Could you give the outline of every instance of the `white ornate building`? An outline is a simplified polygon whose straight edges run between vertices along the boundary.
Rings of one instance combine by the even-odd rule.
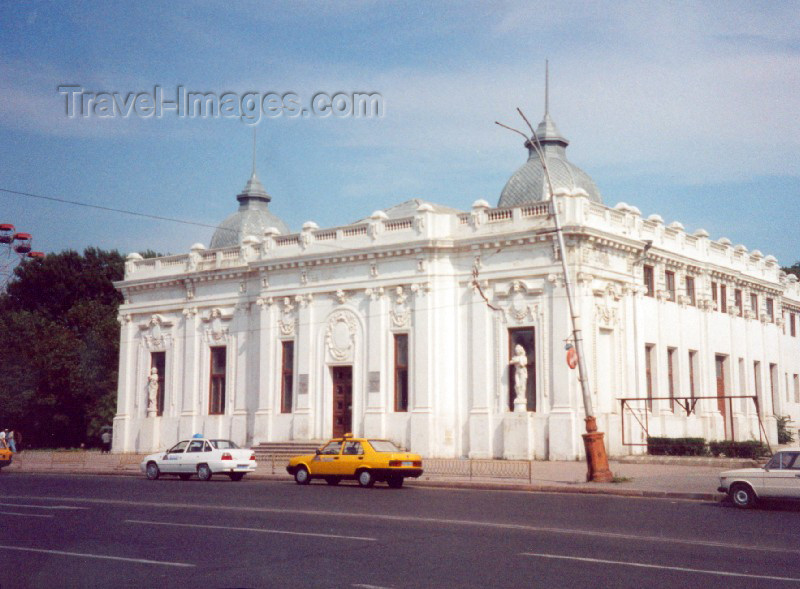
[[[571,330],[559,256],[566,255],[582,316],[595,415],[611,456],[642,451],[645,432],[654,435],[776,440],[776,414],[800,420],[800,284],[782,272],[775,258],[699,230],[688,234],[680,223],[665,224],[657,214],[644,219],[633,205],[606,206],[590,177],[566,159],[566,143],[547,114],[538,129],[553,179],[566,242],[566,253],[557,248],[540,161],[535,154],[510,178],[495,209],[479,200],[466,213],[418,200],[408,201],[350,225],[323,229],[310,221],[294,234],[268,210],[269,197],[254,172],[239,199],[240,207],[216,232],[208,249],[196,244],[188,254],[151,259],[128,255],[124,280],[116,284],[123,295],[118,410],[114,423],[114,451],[143,451],[162,448],[197,432],[230,438],[243,445],[286,440],[321,440],[343,432],[388,438],[426,456],[573,459],[582,456],[583,410],[577,375],[564,361]],[[513,411],[512,348],[520,343],[529,357],[525,411]],[[148,401],[148,378],[154,366],[160,380],[156,399]]]

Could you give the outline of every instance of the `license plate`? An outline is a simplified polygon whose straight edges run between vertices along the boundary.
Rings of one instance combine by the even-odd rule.
[[[413,462],[411,461],[404,461],[403,463],[402,461],[402,466],[413,466]]]
[[[249,464],[237,464],[237,468],[249,468]]]

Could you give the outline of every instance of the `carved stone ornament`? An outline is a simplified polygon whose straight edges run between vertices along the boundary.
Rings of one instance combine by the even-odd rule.
[[[366,296],[370,298],[370,300],[375,301],[379,299],[385,295],[383,286],[377,288],[368,288],[364,291]]]
[[[336,361],[352,360],[355,347],[355,341],[358,324],[356,319],[352,312],[344,310],[340,310],[331,315],[329,319],[325,337],[326,346],[332,358]]]
[[[198,314],[198,309],[195,307],[187,307],[182,310],[182,314],[186,319],[190,319],[194,317]]]
[[[395,294],[393,303],[389,313],[391,321],[392,327],[397,328],[404,328],[409,327],[411,315],[411,310],[407,305],[408,296],[402,287],[398,286],[393,293]]]
[[[162,315],[154,314],[149,321],[139,325],[139,329],[143,331],[142,338],[143,345],[149,350],[163,350],[171,346],[172,342],[172,335],[169,329],[173,325],[172,321],[168,321]]]
[[[519,324],[530,322],[535,320],[538,313],[538,304],[532,303],[531,296],[541,294],[541,290],[532,290],[523,282],[519,280],[514,280],[506,292],[497,289],[497,296],[505,298],[506,303],[501,305],[507,320],[512,320]]]
[[[417,233],[421,233],[425,227],[425,217],[422,215],[415,215],[413,223],[414,229]]]
[[[229,328],[229,324],[231,317],[231,313],[226,313],[218,308],[212,308],[202,320],[208,325],[204,331],[204,337],[206,342],[210,344],[226,343],[230,341],[231,337]]]
[[[340,304],[345,304],[349,297],[349,294],[345,291],[340,289],[335,292],[333,296],[336,301]]]
[[[602,327],[610,328],[615,326],[618,322],[617,309],[611,307],[606,304],[601,305],[597,304],[596,307],[596,317],[599,325]]]
[[[296,319],[295,306],[289,297],[283,297],[283,306],[280,311],[281,315],[278,321],[279,329],[282,336],[293,336],[295,333]]]

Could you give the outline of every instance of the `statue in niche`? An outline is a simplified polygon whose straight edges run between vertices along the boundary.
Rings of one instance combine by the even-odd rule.
[[[521,345],[517,344],[514,349],[514,354],[509,363],[514,366],[514,388],[515,392],[514,409],[515,412],[523,412],[527,411],[527,401],[526,397],[527,383],[527,369],[528,359],[524,349]]]
[[[147,415],[150,416],[154,416],[157,412],[157,399],[159,384],[159,379],[157,367],[152,367],[148,380],[147,388],[148,392]]]

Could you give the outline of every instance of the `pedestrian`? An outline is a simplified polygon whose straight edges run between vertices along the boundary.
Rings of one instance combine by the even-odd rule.
[[[112,438],[111,433],[106,429],[101,435],[102,446],[101,453],[109,453],[110,451]]]
[[[12,453],[16,453],[17,449],[15,441],[15,432],[12,430],[10,430],[7,435],[6,438],[7,443]]]
[[[7,430],[2,430],[4,431],[0,431],[0,448],[5,449],[7,448],[6,435]]]

